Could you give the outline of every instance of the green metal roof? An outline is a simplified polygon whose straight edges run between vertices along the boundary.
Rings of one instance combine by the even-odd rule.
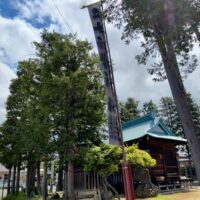
[[[124,142],[134,140],[147,136],[160,139],[170,140],[182,142],[187,142],[187,140],[183,138],[179,137],[178,137],[164,124],[163,120],[156,117],[155,113],[151,113],[149,114],[144,116],[127,122],[122,125],[123,135]]]

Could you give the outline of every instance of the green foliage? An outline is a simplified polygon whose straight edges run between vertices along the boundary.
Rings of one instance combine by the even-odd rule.
[[[107,176],[116,172],[119,171],[119,166],[121,162],[122,164],[122,150],[119,146],[115,146],[106,144],[103,144],[99,146],[94,146],[89,150],[87,154],[86,154],[84,167],[85,171],[90,171],[94,170],[102,176]],[[142,167],[146,168],[153,167],[156,165],[156,161],[153,159],[151,157],[148,153],[144,151],[139,149],[137,145],[132,145],[134,146],[126,147],[126,149],[125,147],[127,160],[135,167]]]
[[[21,192],[20,191],[18,195],[9,195],[3,198],[2,200],[23,200],[27,199],[25,195],[25,193]],[[42,200],[42,197],[38,197],[36,196],[32,198],[30,199],[32,200]]]
[[[143,103],[143,107],[142,111],[144,115],[148,114],[153,112],[158,113],[158,109],[155,103],[154,104],[152,100],[151,100],[148,102]]]
[[[85,158],[85,166],[84,166],[86,171],[91,171],[93,170],[100,174],[102,176],[106,176],[114,173],[118,171],[119,164],[122,154],[121,148],[118,146],[109,145],[105,144],[103,144],[99,146],[93,146],[88,152]]]
[[[133,98],[129,97],[125,102],[121,102],[120,104],[121,116],[121,120],[122,122],[126,122],[140,116],[140,111],[138,107],[139,103],[139,101],[138,101]]]
[[[193,122],[194,122],[196,128],[196,132],[200,140],[200,108],[198,104],[196,103],[192,97],[193,96],[189,93],[188,92],[187,97],[188,103],[190,107],[191,113],[193,118]]]
[[[0,158],[2,163],[9,167],[20,164],[28,168],[34,169],[39,161],[49,161],[57,154],[62,155],[64,162],[69,159],[80,162],[86,149],[94,143],[97,144],[101,141],[101,135],[99,129],[105,121],[105,111],[104,90],[99,61],[96,55],[91,51],[92,47],[89,42],[80,40],[73,36],[69,35],[62,35],[54,32],[50,33],[43,31],[41,35],[41,42],[34,42],[36,50],[37,58],[20,62],[17,71],[17,76],[12,82],[10,86],[10,95],[7,101],[7,119],[1,128],[0,143]]]
[[[159,116],[163,118],[166,124],[170,129],[173,133],[179,136],[185,137],[184,131],[182,126],[180,118],[176,108],[176,106],[173,99],[170,97],[163,97],[160,99],[159,112]],[[197,134],[199,137],[200,139],[200,110],[198,105],[194,100],[191,95],[192,94],[187,93],[187,98],[188,102],[191,112],[193,119],[193,121],[196,127]]]
[[[26,198],[24,193],[22,192],[18,192],[20,193],[16,196],[17,195],[9,195],[3,198],[3,200],[25,200]]]
[[[152,158],[149,153],[148,153],[144,151],[139,149],[137,145],[131,145],[133,146],[126,147],[127,159],[134,167],[144,168],[148,168],[156,166],[156,162],[154,158],[153,160]]]
[[[43,32],[41,36],[43,41],[39,43],[34,43],[36,47],[38,55],[42,61],[41,78],[40,80],[42,84],[41,92],[42,102],[42,111],[46,119],[51,118],[52,120],[52,135],[55,141],[56,149],[60,154],[64,154],[64,159],[79,160],[82,147],[90,146],[94,142],[98,143],[101,138],[99,132],[99,128],[104,121],[104,108],[105,104],[104,99],[104,88],[102,84],[102,76],[99,67],[99,62],[96,55],[91,53],[92,47],[87,41],[82,41],[70,35],[61,35],[57,33],[51,33]]]
[[[180,118],[177,111],[176,106],[173,99],[170,97],[163,97],[160,99],[159,112],[159,116],[162,117],[165,122],[165,123],[170,129],[173,133],[179,136],[183,136],[184,138],[184,133],[183,128],[181,123]]]
[[[147,0],[142,1],[138,0],[133,1],[131,0],[122,1],[114,0],[104,0],[106,3],[105,16],[109,22],[113,22],[119,28],[123,29],[122,39],[123,39],[128,43],[133,39],[141,38],[141,47],[145,49],[142,54],[135,56],[139,64],[146,64],[149,58],[155,61],[154,63],[147,63],[153,67],[148,69],[149,74],[154,75],[154,81],[164,81],[167,77],[163,67],[164,59],[157,53],[165,46],[168,41],[173,45],[175,54],[176,54],[178,63],[184,77],[186,75],[194,71],[197,66],[197,61],[196,55],[192,55],[191,51],[192,51],[197,38],[200,43],[200,34],[199,30],[200,18],[200,5],[198,1],[194,0],[165,0],[161,1]]]

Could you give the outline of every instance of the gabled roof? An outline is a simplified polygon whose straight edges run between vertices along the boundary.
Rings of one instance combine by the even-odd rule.
[[[161,118],[157,118],[155,114],[156,113],[150,113],[150,114],[143,116],[127,122],[122,125],[123,135],[124,142],[135,140],[141,138],[145,136],[147,136],[160,139],[170,140],[182,142],[187,142],[187,140],[183,138],[179,137],[178,137],[166,126]]]

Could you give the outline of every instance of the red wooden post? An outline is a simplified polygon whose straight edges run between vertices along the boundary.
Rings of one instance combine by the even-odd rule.
[[[132,172],[130,164],[128,162],[124,162],[122,165],[122,169],[123,177],[124,188],[125,196],[126,200],[134,200],[134,190],[133,183]]]

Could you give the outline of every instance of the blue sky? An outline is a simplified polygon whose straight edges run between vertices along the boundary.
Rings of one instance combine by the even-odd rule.
[[[17,9],[15,7],[13,2],[15,1],[9,0],[11,1],[7,0],[8,1],[4,0],[1,0],[0,3],[0,12],[1,16],[5,17],[6,18],[11,18],[16,17],[19,13]]]
[[[9,94],[9,86],[11,79],[15,78],[15,74],[18,61],[34,57],[35,53],[32,41],[40,41],[40,34],[44,27],[45,28],[50,31],[54,30],[61,33],[69,33],[70,31],[59,14],[53,2],[54,1],[73,31],[73,33],[77,33],[80,38],[89,40],[93,45],[96,51],[96,47],[92,27],[87,10],[80,10],[83,1],[84,2],[90,3],[94,1],[70,0],[0,0],[0,84],[0,123],[4,122],[6,113],[5,106],[6,99]],[[108,35],[112,58],[114,63],[114,71],[118,96],[120,100],[124,100],[128,97],[133,97],[142,102],[152,99],[157,103],[162,96],[170,96],[171,94],[167,81],[160,83],[156,83],[152,81],[152,77],[146,71],[147,66],[139,66],[134,58],[137,54],[141,52],[139,41],[134,41],[128,46],[125,45],[123,41],[120,40],[121,36],[121,32],[111,25],[109,24],[107,28]],[[199,68],[185,81],[185,85],[188,91],[192,93],[196,101],[200,104],[200,85],[197,81],[200,76],[200,69]],[[200,58],[200,54],[199,47],[195,47],[194,53]]]
[[[27,0],[0,0],[0,13],[2,17],[8,18],[12,19],[16,17],[19,17],[21,13],[19,9],[20,5],[24,5],[26,1]],[[49,27],[52,22],[50,16],[44,16],[42,21],[35,19],[34,15],[33,17],[29,18],[25,18],[27,22],[31,24],[33,27],[38,28],[44,28]]]

